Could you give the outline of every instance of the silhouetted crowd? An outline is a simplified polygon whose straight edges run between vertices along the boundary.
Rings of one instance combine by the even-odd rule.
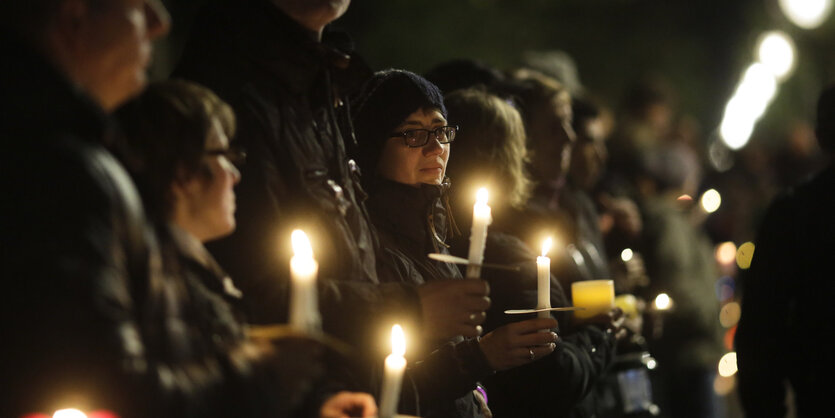
[[[660,79],[641,80],[614,107],[578,80],[566,53],[528,53],[520,67],[500,69],[470,58],[441,62],[423,74],[397,68],[370,69],[353,50],[349,36],[327,26],[347,10],[350,0],[229,0],[208,2],[194,19],[181,57],[167,80],[146,80],[153,42],[167,34],[171,19],[160,0],[29,0],[0,2],[0,132],[7,155],[2,164],[2,261],[6,286],[2,302],[1,417],[49,417],[74,407],[92,417],[389,417],[730,417],[717,366],[735,341],[720,313],[743,295],[737,342],[740,404],[750,416],[785,416],[786,381],[790,381],[800,417],[824,407],[834,358],[816,336],[832,335],[827,304],[833,281],[818,266],[833,249],[831,168],[769,206],[779,189],[764,151],[747,151],[733,169],[718,177],[705,156],[703,133],[677,106],[675,88]],[[734,295],[720,292],[727,268],[717,258],[717,242],[750,240],[757,229],[757,256],[741,276]],[[576,283],[611,279],[615,298],[605,310],[588,316],[572,309]],[[835,92],[827,90],[819,102],[816,135],[828,156],[834,139]],[[396,323],[406,332],[405,373],[392,381],[390,332]],[[824,166],[799,144],[797,157],[778,167],[798,179]],[[703,209],[699,196],[713,183],[734,206],[711,216]],[[478,222],[478,188],[489,190],[487,223]],[[307,251],[291,239],[299,229],[310,239]],[[394,389],[393,407],[377,403]],[[539,262],[550,256],[543,281]]]

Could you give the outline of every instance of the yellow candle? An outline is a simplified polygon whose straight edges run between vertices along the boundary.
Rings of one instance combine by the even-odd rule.
[[[488,196],[488,192],[486,188],[480,188],[477,193],[477,197],[473,212],[473,218],[470,237],[469,255],[468,258],[469,263],[466,274],[466,278],[479,278],[481,269],[486,241],[487,229],[488,225],[492,222],[491,209],[487,204]]]
[[[397,407],[399,399],[403,375],[406,367],[405,350],[405,337],[402,329],[400,325],[396,324],[392,328],[391,338],[392,348],[392,353],[386,357],[385,362],[384,376],[378,414],[379,418],[392,418],[397,412]]]
[[[289,316],[289,325],[306,332],[315,333],[321,330],[321,320],[318,305],[316,283],[318,264],[313,257],[311,245],[305,233],[300,230],[294,230],[291,236],[294,255],[291,259],[291,277],[292,283]]]
[[[572,298],[574,307],[582,307],[586,309],[574,311],[577,318],[589,318],[597,315],[606,313],[614,308],[614,285],[612,280],[591,280],[589,281],[580,281],[572,283]]]
[[[546,308],[550,308],[550,259],[547,254],[552,244],[552,240],[549,236],[542,244],[542,255],[538,257],[536,261],[537,265],[537,292],[538,298],[537,309]],[[539,318],[550,318],[550,312],[545,311],[537,313]]]

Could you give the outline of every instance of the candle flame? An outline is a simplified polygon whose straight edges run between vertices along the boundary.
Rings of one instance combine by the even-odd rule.
[[[312,258],[313,254],[310,242],[306,234],[301,230],[297,229],[292,232],[291,237],[293,250],[295,256],[299,257],[308,258]]]
[[[399,356],[404,356],[406,348],[405,336],[402,328],[399,324],[395,324],[392,328],[391,338],[392,348],[392,354]]]
[[[478,188],[476,201],[480,204],[486,205],[488,200],[488,190],[483,187],[479,189]]]
[[[552,239],[553,238],[549,237],[543,241],[542,248],[542,256],[545,257],[550,250],[552,246]]]

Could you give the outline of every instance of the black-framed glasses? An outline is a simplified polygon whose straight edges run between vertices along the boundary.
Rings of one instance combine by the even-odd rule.
[[[223,156],[227,158],[231,163],[237,166],[243,165],[245,163],[247,154],[244,150],[237,148],[228,148],[224,149],[207,150],[203,154],[210,156]]]
[[[433,129],[413,129],[390,134],[390,137],[403,137],[406,146],[414,148],[424,147],[429,142],[430,138],[437,140],[441,144],[447,144],[453,142],[459,126],[443,126]]]

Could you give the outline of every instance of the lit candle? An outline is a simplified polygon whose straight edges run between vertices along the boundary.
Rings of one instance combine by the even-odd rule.
[[[488,196],[488,192],[486,188],[480,188],[477,193],[477,197],[473,212],[473,218],[470,238],[469,255],[468,259],[469,263],[466,274],[466,278],[479,278],[484,256],[484,251],[486,242],[487,230],[488,225],[492,222],[491,209],[487,204]]]
[[[574,307],[582,307],[586,309],[574,311],[577,318],[589,318],[601,314],[607,313],[615,306],[614,301],[614,285],[612,280],[590,280],[588,281],[580,281],[572,283],[572,299]]]
[[[402,378],[406,367],[405,350],[405,337],[402,329],[400,325],[396,324],[392,327],[391,339],[392,347],[392,353],[385,358],[385,368],[378,416],[382,418],[392,418],[397,412],[397,407],[400,394]]]
[[[537,265],[537,291],[538,298],[537,309],[550,308],[550,258],[546,256],[552,245],[552,240],[549,236],[542,244],[542,255],[538,257],[536,261]],[[543,318],[550,318],[550,312],[548,311],[538,312],[538,317]]]
[[[318,306],[316,284],[316,278],[318,270],[318,263],[314,260],[311,245],[305,233],[300,230],[293,230],[291,237],[294,254],[291,260],[291,272],[292,284],[289,317],[289,325],[303,331],[314,333],[319,332],[321,328],[321,321]]]

